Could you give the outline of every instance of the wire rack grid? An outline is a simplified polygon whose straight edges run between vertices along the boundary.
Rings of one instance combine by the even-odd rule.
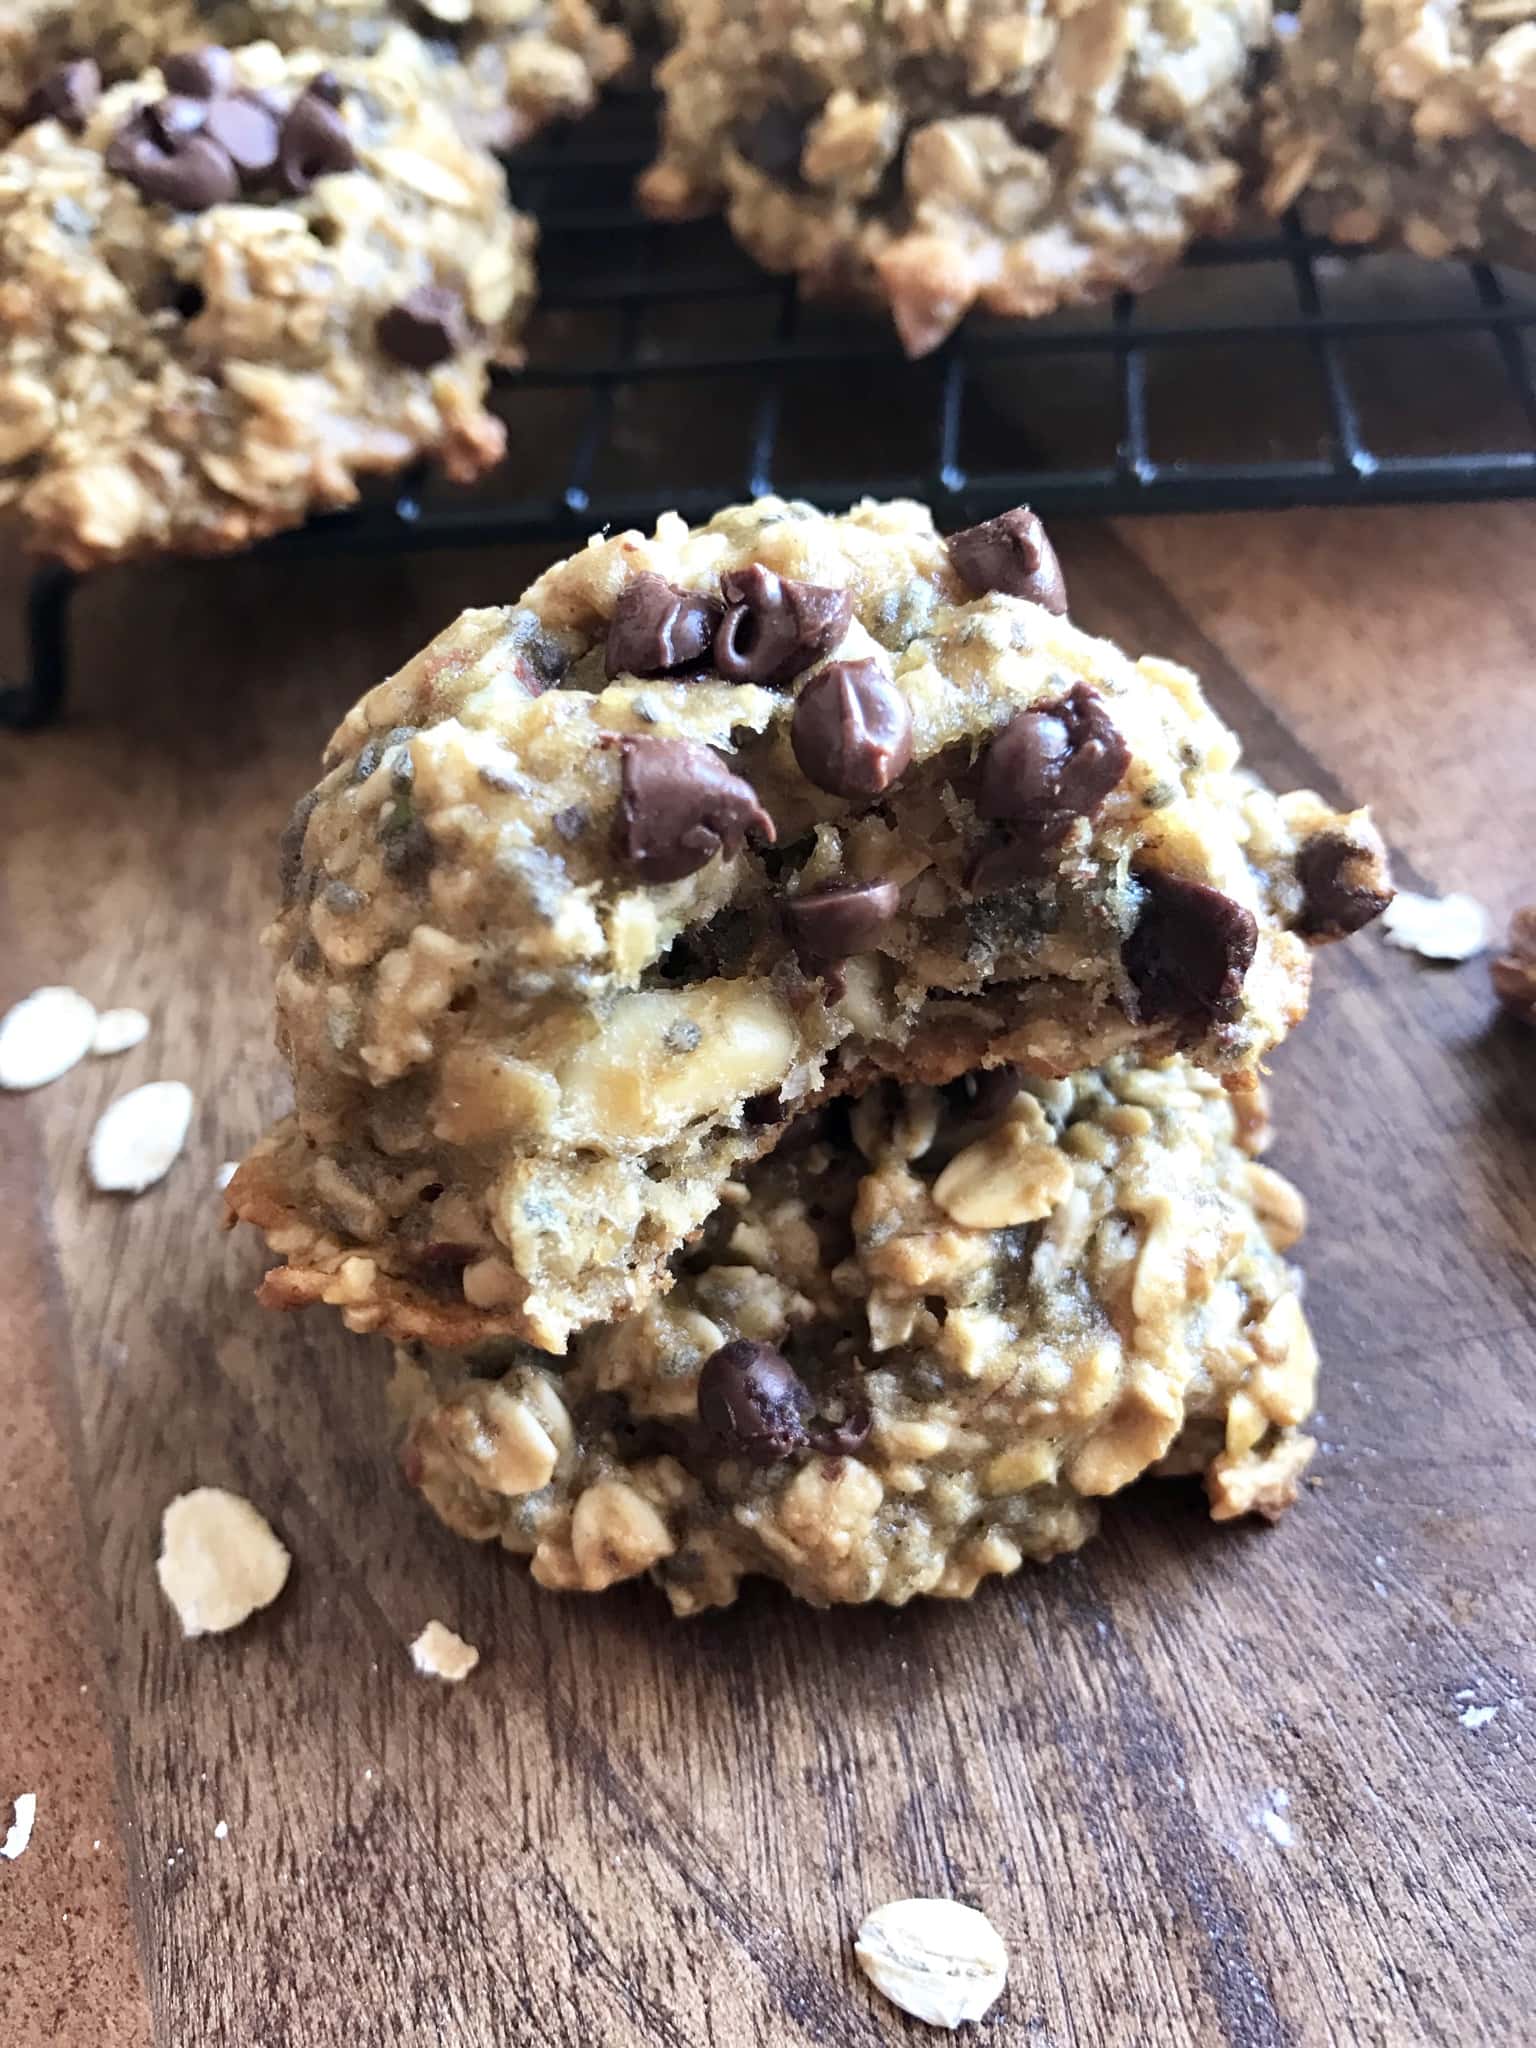
[[[973,319],[932,358],[906,363],[882,318],[802,300],[793,283],[753,266],[718,222],[660,226],[635,211],[630,190],[654,143],[654,105],[646,93],[620,95],[597,117],[522,152],[507,165],[512,196],[541,222],[541,292],[524,369],[496,380],[512,453],[491,479],[456,489],[418,468],[357,506],[264,544],[261,554],[369,553],[580,539],[597,528],[649,523],[665,508],[698,519],[731,499],[775,490],[837,509],[863,496],[921,497],[945,525],[964,524],[1024,501],[1046,514],[1123,514],[1536,496],[1536,285],[1481,263],[1437,265],[1335,251],[1290,221],[1194,246],[1176,277],[1138,300],[1122,292],[1105,307],[1030,323]],[[68,684],[71,572],[48,566],[31,583],[26,616],[27,682],[0,695],[0,724],[35,728],[58,715]]]

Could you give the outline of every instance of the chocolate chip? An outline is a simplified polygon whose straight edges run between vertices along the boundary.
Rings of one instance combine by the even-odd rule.
[[[178,94],[169,94],[144,109],[148,126],[156,138],[167,148],[187,137],[200,132],[205,128],[210,110],[208,102],[201,98]]]
[[[796,761],[807,778],[820,789],[846,798],[877,797],[895,782],[911,762],[913,747],[911,713],[904,697],[874,659],[830,663],[807,684],[797,700],[791,723],[791,743]]]
[[[1004,1066],[967,1073],[949,1085],[946,1092],[960,1114],[976,1120],[989,1121],[1001,1114],[1018,1095],[1022,1087],[1022,1078],[1018,1067]]]
[[[792,899],[784,908],[785,925],[801,964],[811,970],[867,950],[895,914],[900,900],[899,886],[892,881],[828,885]]]
[[[311,79],[305,91],[331,107],[339,107],[343,100],[344,88],[335,73],[327,69],[319,72]]]
[[[123,176],[151,201],[163,202],[181,211],[198,212],[239,196],[239,178],[229,155],[205,134],[193,133],[165,142],[144,109],[130,116],[108,146],[105,159],[108,170]]]
[[[268,179],[278,162],[280,121],[264,101],[251,94],[240,93],[213,101],[208,107],[203,131],[227,151],[247,189]]]
[[[1064,582],[1055,552],[1036,513],[1020,506],[996,518],[947,537],[946,546],[954,569],[969,589],[977,595],[996,592],[1030,600],[1057,615],[1065,614],[1067,606]]]
[[[469,331],[460,295],[445,286],[420,286],[384,313],[376,324],[376,337],[383,351],[399,364],[425,370],[451,358],[469,341]]]
[[[312,86],[296,99],[281,127],[277,165],[277,182],[288,196],[305,196],[321,176],[348,171],[356,167],[356,154],[344,123],[334,105]]]
[[[758,563],[722,576],[721,591],[728,608],[714,636],[715,667],[727,681],[772,686],[787,683],[839,643],[853,614],[849,592],[783,578]]]
[[[1022,834],[1001,831],[992,835],[971,858],[965,873],[965,884],[975,896],[983,897],[1042,878],[1051,871],[1050,845],[1026,832]]]
[[[429,831],[420,819],[408,816],[397,825],[385,830],[380,855],[381,865],[393,878],[409,886],[419,885],[425,881],[435,861],[435,846]]]
[[[1139,921],[1122,948],[1122,962],[1139,995],[1140,1019],[1182,1018],[1199,1027],[1207,1021],[1226,1022],[1234,1017],[1243,982],[1256,950],[1257,924],[1249,911],[1215,888],[1143,867],[1133,871],[1145,894]]]
[[[698,1414],[704,1432],[720,1452],[764,1466],[779,1462],[810,1446],[806,1422],[812,1405],[809,1391],[784,1356],[767,1343],[737,1339],[716,1350],[703,1365],[698,1386]]]
[[[1296,856],[1296,873],[1303,892],[1302,912],[1296,928],[1306,936],[1317,939],[1337,939],[1357,931],[1378,916],[1392,900],[1393,891],[1378,851],[1355,844],[1341,834],[1327,831],[1306,842]]]
[[[1037,705],[1017,715],[987,748],[981,763],[977,808],[983,817],[1023,828],[1037,843],[1056,844],[1078,816],[1094,817],[1103,800],[1124,777],[1132,754],[1098,693],[1080,682],[1063,698]]]
[[[619,596],[608,631],[605,650],[605,672],[609,681],[625,673],[641,678],[659,678],[693,669],[706,657],[723,611],[717,600],[703,593],[678,589],[658,574],[646,571],[633,579]]]
[[[87,58],[61,64],[41,81],[28,97],[22,113],[22,125],[27,126],[51,117],[75,134],[82,131],[100,99],[101,75],[97,62]]]
[[[228,49],[218,45],[207,45],[171,54],[163,60],[160,68],[167,88],[173,93],[210,101],[231,91],[235,77],[234,61]]]
[[[731,772],[720,755],[704,744],[678,739],[624,737],[622,746],[622,791],[618,817],[618,847],[643,881],[659,884],[678,880],[699,870],[717,853],[733,858],[749,831],[772,845],[777,834],[751,785]]]
[[[806,116],[782,103],[773,103],[753,118],[738,123],[731,131],[731,143],[743,159],[766,176],[797,187],[802,183],[800,161],[809,125]]]

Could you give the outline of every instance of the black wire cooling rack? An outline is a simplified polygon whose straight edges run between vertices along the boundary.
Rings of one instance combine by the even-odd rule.
[[[636,213],[630,189],[654,142],[654,105],[638,92],[613,99],[599,117],[519,153],[507,166],[513,197],[541,220],[541,295],[524,370],[499,379],[495,401],[509,428],[509,459],[477,487],[452,488],[420,468],[350,512],[321,517],[259,550],[272,557],[577,540],[604,526],[647,525],[665,508],[695,519],[738,497],[776,491],[838,509],[865,495],[920,497],[951,527],[1026,501],[1049,516],[1536,497],[1536,279],[1489,267],[1335,251],[1289,222],[1195,246],[1176,276],[1137,300],[1124,293],[1102,308],[1021,324],[975,319],[929,359],[905,362],[883,318],[802,300],[791,283],[755,268],[717,222],[660,226]],[[36,728],[57,716],[68,688],[71,573],[53,566],[35,576],[26,608],[27,681],[0,695],[0,724]]]

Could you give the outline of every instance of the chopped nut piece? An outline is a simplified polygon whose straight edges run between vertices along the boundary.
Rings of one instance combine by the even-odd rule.
[[[97,1024],[97,1014],[86,998],[67,986],[43,986],[11,1007],[0,1022],[0,1089],[28,1091],[61,1077],[90,1051]]]
[[[966,2021],[981,2020],[1000,1996],[1007,1980],[1008,1956],[1000,1935],[983,1913],[956,1901],[939,1898],[914,1898],[889,1903],[870,1912],[860,1929],[854,1953],[875,1988],[900,2009],[931,2025],[953,2030]]]
[[[203,1486],[174,1499],[164,1511],[157,1576],[188,1637],[231,1630],[275,1600],[289,1577],[290,1555],[261,1514],[246,1499],[220,1488]]]
[[[428,1622],[410,1646],[410,1653],[417,1672],[453,1683],[462,1682],[474,1669],[480,1660],[479,1650],[435,1618]]]
[[[1461,962],[1485,950],[1488,944],[1488,918],[1483,906],[1469,895],[1456,893],[1438,899],[1400,890],[1381,917],[1383,934],[1389,944],[1428,959]]]
[[[96,1123],[89,1145],[89,1169],[94,1186],[102,1192],[141,1193],[164,1177],[185,1144],[193,1108],[192,1092],[181,1082],[156,1082],[134,1089],[114,1102]]]

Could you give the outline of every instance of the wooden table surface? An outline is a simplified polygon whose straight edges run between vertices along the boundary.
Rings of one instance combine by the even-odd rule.
[[[851,1960],[850,1931],[874,1902],[934,1891],[981,1903],[1007,1938],[1012,1983],[977,2039],[1058,2048],[1518,2043],[1533,2039],[1533,1283],[1536,1279],[1536,1038],[1493,1016],[1484,963],[1435,970],[1367,937],[1321,961],[1313,1018],[1276,1062],[1280,1162],[1310,1194],[1309,1299],[1326,1360],[1318,1483],[1280,1528],[1213,1528],[1185,1489],[1148,1485],[1110,1508],[1096,1546],[952,1605],[816,1614],[760,1587],[723,1616],[678,1625],[648,1588],[585,1601],[540,1593],[515,1562],[450,1538],[395,1477],[379,1395],[383,1347],[255,1307],[258,1245],[214,1228],[215,1170],[250,1142],[282,1099],[259,948],[277,830],[339,712],[464,604],[512,597],[535,558],[484,554],[389,566],[236,564],[105,577],[80,598],[77,705],[64,729],[0,743],[0,1004],[55,979],[153,1016],[146,1044],[1,1105],[0,1800],[38,1793],[31,1847],[0,1869],[0,2040],[9,2048],[295,2048],[859,2044],[932,2038],[875,1999]],[[1499,918],[1535,893],[1536,507],[1239,516],[1057,530],[1081,622],[1196,665],[1264,772],[1373,800],[1410,884],[1475,892]],[[152,1575],[161,1507],[191,1483],[229,1484],[267,1511],[297,1560],[279,1604],[232,1637],[185,1643]],[[166,1182],[134,1203],[91,1194],[82,1167],[92,1119],[126,1086],[161,1076],[189,1081],[198,1101],[190,1145]],[[434,1615],[482,1646],[482,1668],[457,1690],[415,1676],[404,1645]]]

